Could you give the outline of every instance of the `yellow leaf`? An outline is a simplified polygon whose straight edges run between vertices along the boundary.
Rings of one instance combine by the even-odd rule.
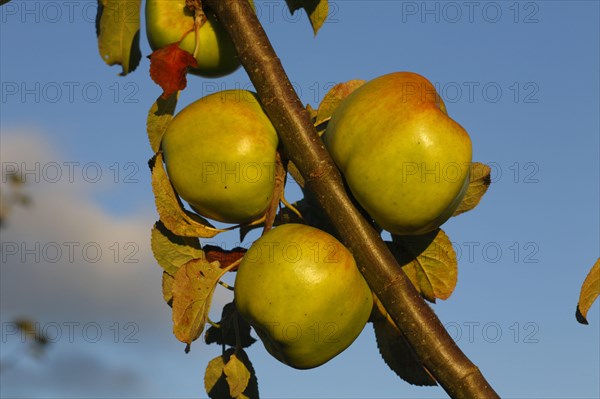
[[[182,265],[193,259],[204,259],[204,254],[201,248],[199,240],[195,237],[185,237],[177,236],[167,229],[161,221],[157,221],[152,229],[151,238],[151,247],[155,258],[160,266],[168,273],[173,276]]]
[[[474,163],[471,165],[470,178],[470,182],[466,193],[461,203],[453,215],[453,217],[473,209],[477,206],[484,194],[485,194],[491,183],[491,170],[489,166],[481,163]]]
[[[226,385],[226,380],[225,382],[223,376],[224,374],[223,369],[225,365],[224,360],[222,356],[218,356],[210,361],[207,366],[205,373],[204,379],[205,389],[210,398],[221,398],[225,397],[224,393],[227,392],[228,394],[228,390],[224,390],[224,385]]]
[[[371,318],[376,336],[376,340],[380,354],[388,366],[401,378],[411,384],[422,386],[432,386],[437,385],[436,381],[425,367],[421,363],[403,335],[376,296],[374,294],[374,303],[373,312]]]
[[[174,279],[174,277],[166,272],[163,272],[162,279],[162,289],[163,297],[166,303],[170,306],[172,306],[172,302],[173,296],[172,290]]]
[[[194,259],[179,268],[175,276],[172,288],[173,296],[173,332],[177,339],[189,345],[201,335],[207,320],[213,293],[216,285],[227,269],[221,269],[218,262],[210,263],[202,259]]]
[[[177,196],[169,180],[164,167],[161,153],[160,152],[150,161],[152,173],[152,186],[155,198],[156,206],[160,219],[169,230],[178,236],[187,237],[195,237],[210,238],[224,231],[213,227],[199,216],[185,210],[181,202]]]
[[[307,13],[315,35],[322,26],[328,16],[329,8],[328,0],[285,0],[292,15],[297,9],[304,8]]]
[[[141,58],[141,54],[139,45],[140,33],[140,16],[141,0],[98,0],[97,25],[98,46],[100,55],[105,62],[109,65],[122,65],[122,71],[121,75],[123,76],[134,70],[138,65]]]
[[[340,83],[336,85],[326,94],[318,108],[315,126],[317,126],[329,120],[335,110],[341,102],[343,100],[352,92],[365,83],[365,80],[351,80],[344,83]]]
[[[393,236],[394,242],[392,249],[406,274],[424,298],[432,302],[437,298],[445,300],[452,294],[457,282],[457,261],[455,252],[448,237],[440,228],[430,233],[418,236]]]
[[[159,152],[162,137],[174,116],[175,110],[180,92],[177,92],[166,99],[163,99],[161,95],[152,106],[148,113],[147,122],[147,133],[151,147],[154,153]]]
[[[226,376],[226,379],[229,386],[230,395],[235,398],[242,394],[248,385],[251,376],[250,372],[244,363],[234,354],[233,354],[223,369]]]
[[[582,285],[576,313],[576,317],[579,322],[583,324],[588,324],[587,317],[587,313],[592,305],[600,294],[600,257],[592,267]]]
[[[235,351],[235,349],[231,348],[225,351],[223,355],[211,360],[208,365],[205,373],[204,382],[206,391],[209,397],[215,399],[227,399],[231,398],[242,399],[249,398],[253,399],[259,397],[258,392],[258,384],[254,369],[246,353],[242,350]]]

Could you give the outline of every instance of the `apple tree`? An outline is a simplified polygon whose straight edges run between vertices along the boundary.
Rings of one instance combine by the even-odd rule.
[[[97,28],[99,53],[108,65],[121,65],[123,76],[133,71],[140,61],[140,13],[145,12],[147,40],[153,50],[149,75],[164,91],[150,108],[147,120],[148,139],[154,153],[149,163],[156,206],[160,218],[152,229],[152,250],[163,272],[162,293],[173,314],[173,334],[189,348],[204,333],[204,343],[222,345],[222,354],[208,363],[204,383],[209,397],[258,397],[257,377],[244,349],[255,342],[253,328],[269,353],[283,363],[299,369],[318,367],[348,347],[368,323],[372,324],[382,358],[401,379],[416,385],[439,385],[453,398],[498,398],[477,367],[461,352],[427,302],[449,299],[456,285],[458,262],[449,238],[439,226],[451,217],[474,209],[490,185],[490,167],[474,161],[469,135],[447,111],[442,98],[428,80],[417,73],[394,72],[368,82],[356,80],[338,84],[317,104],[302,105],[258,19],[251,0],[118,0],[99,0]],[[209,79],[231,73],[242,65],[257,91],[229,90],[201,98],[177,111],[179,92],[185,89],[188,77]],[[261,229],[263,235],[248,248],[225,249],[200,243],[225,231],[239,230],[241,240],[253,229]],[[293,323],[307,327],[317,322],[329,329],[322,340],[290,339],[269,327],[274,323]],[[328,0],[285,0],[291,12],[304,8],[316,35],[328,15]],[[236,300],[223,307],[221,320],[215,323],[207,318],[215,289],[232,289]],[[241,165],[253,168],[254,178],[231,181],[220,179],[218,169],[233,170]],[[304,198],[291,204],[285,199],[286,183],[291,177],[300,185]],[[451,166],[453,173],[441,180],[427,179],[427,171],[436,165]],[[594,287],[583,290],[581,318],[598,295]],[[221,281],[224,274],[237,273],[234,288]],[[222,222],[230,227],[216,228],[210,221]],[[390,232],[391,240],[383,240],[382,232]],[[598,278],[598,264],[591,279]]]

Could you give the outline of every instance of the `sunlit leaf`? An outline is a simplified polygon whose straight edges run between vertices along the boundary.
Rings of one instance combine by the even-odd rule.
[[[485,194],[491,183],[491,170],[489,166],[481,163],[474,163],[471,165],[470,180],[467,192],[464,197],[461,203],[453,215],[453,217],[473,209],[477,206],[484,194]]]
[[[238,359],[237,355],[232,354],[223,369],[229,388],[231,397],[237,398],[241,394],[242,394],[248,385],[251,376],[250,372],[242,360]]]
[[[210,238],[224,231],[213,227],[199,216],[193,214],[185,210],[181,202],[177,196],[169,180],[164,167],[162,159],[162,155],[160,152],[150,161],[150,165],[152,172],[152,186],[155,198],[156,207],[161,220],[168,229],[176,235],[186,237],[193,237]]]
[[[213,293],[219,280],[226,271],[220,267],[218,262],[210,263],[202,259],[194,259],[182,266],[176,273],[172,288],[173,296],[173,331],[176,338],[185,343],[189,345],[201,335],[207,320]]]
[[[141,58],[141,53],[139,45],[140,33],[140,18],[141,0],[98,0],[97,25],[98,46],[100,55],[105,62],[109,65],[122,65],[122,71],[121,75],[125,75],[136,69]]]
[[[241,317],[237,311],[233,302],[227,304],[223,307],[221,319],[219,322],[219,327],[212,326],[208,328],[205,334],[205,343],[210,344],[215,343],[219,345],[227,345],[231,347],[241,346],[243,348],[250,346],[257,341],[250,335],[251,328],[248,322]]]
[[[436,381],[418,359],[416,355],[401,332],[376,296],[374,296],[374,305],[371,317],[376,337],[377,346],[383,359],[390,368],[393,371],[401,378],[411,384],[422,386],[432,386],[437,385]]]
[[[588,324],[587,318],[587,314],[590,308],[600,294],[600,257],[592,267],[582,285],[576,312],[576,317],[579,322],[583,324]]]
[[[366,82],[363,80],[351,80],[346,82],[337,84],[326,94],[318,108],[315,124],[317,126],[329,120],[335,110],[341,102],[344,99],[351,93]]]
[[[173,293],[173,289],[174,277],[166,272],[163,272],[162,279],[162,288],[163,298],[168,305],[172,307]]]
[[[220,356],[211,360],[208,365],[205,374],[204,380],[206,392],[210,398],[215,399],[247,398],[254,399],[259,397],[258,392],[258,385],[256,375],[252,365],[246,353],[242,350],[236,351],[233,349],[228,349]]]
[[[165,99],[163,99],[161,95],[152,106],[148,113],[147,122],[147,133],[151,147],[154,153],[159,152],[162,137],[174,116],[175,111],[179,95],[179,91]]]
[[[292,15],[297,9],[304,8],[308,16],[315,35],[322,26],[328,16],[329,8],[328,0],[285,0]]]
[[[416,236],[393,236],[393,244],[392,249],[403,269],[422,296],[431,302],[435,302],[436,298],[447,299],[453,292],[457,282],[457,263],[456,254],[448,237],[440,228],[428,234]]]
[[[155,258],[161,267],[168,273],[174,276],[178,269],[183,265],[193,259],[204,259],[204,254],[201,248],[199,240],[195,237],[185,237],[177,236],[167,229],[161,221],[157,221],[152,229],[151,238],[151,247]]]
[[[166,99],[186,87],[187,83],[186,78],[188,67],[198,67],[197,61],[192,54],[180,48],[178,41],[155,51],[149,56],[150,60],[150,75],[153,81],[159,85],[163,90],[162,98]]]

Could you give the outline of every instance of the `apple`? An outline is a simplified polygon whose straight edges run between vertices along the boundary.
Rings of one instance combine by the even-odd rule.
[[[394,234],[405,235],[423,234],[436,229],[452,215],[460,203],[468,187],[472,154],[471,140],[466,130],[448,116],[443,101],[429,81],[418,74],[407,72],[396,72],[379,77],[364,84],[345,98],[334,112],[324,134],[325,145],[343,174],[352,193],[358,202],[382,228]]]
[[[245,223],[258,219],[264,214],[272,199],[275,185],[275,171],[278,137],[275,129],[263,110],[255,93],[243,90],[228,90],[209,95],[188,105],[173,118],[162,138],[161,145],[169,178],[177,194],[189,203],[196,212],[205,217],[226,223]]]
[[[314,368],[328,361],[346,349],[360,334],[369,318],[373,302],[371,290],[358,269],[351,253],[335,238],[326,232],[310,226],[298,224],[284,224],[271,230],[255,241],[243,258],[236,275],[234,291],[235,303],[240,315],[251,324],[269,353],[282,362],[292,367],[300,369]]]
[[[186,0],[147,0],[145,9],[146,27],[147,38],[153,51],[181,40],[180,48],[193,55],[196,44],[194,25],[194,15],[186,6]],[[206,77],[217,77],[229,74],[236,70],[240,65],[235,48],[226,30],[215,18],[212,14],[207,14],[207,20],[200,29],[198,37],[199,41],[198,52],[195,56],[198,63],[198,68],[191,68],[189,72]]]

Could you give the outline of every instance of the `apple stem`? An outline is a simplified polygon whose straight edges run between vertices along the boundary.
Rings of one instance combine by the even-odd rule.
[[[193,55],[196,58],[198,54],[200,45],[199,35],[200,29],[207,20],[206,16],[202,8],[197,8],[195,11],[194,24],[195,42],[195,46],[194,50]]]

